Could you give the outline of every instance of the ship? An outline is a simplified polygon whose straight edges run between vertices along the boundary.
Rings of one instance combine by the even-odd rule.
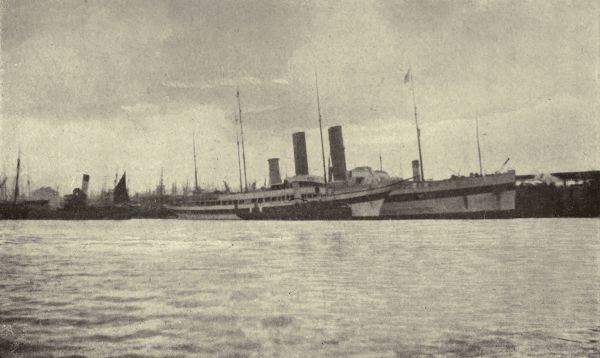
[[[196,159],[195,132],[193,136],[193,149],[195,185],[193,197],[176,199],[164,206],[180,218],[212,220],[238,219],[255,220],[338,220],[378,218],[385,198],[399,183],[383,183],[356,185],[348,186],[344,146],[341,126],[334,126],[329,128],[330,157],[332,161],[332,175],[328,181],[325,159],[322,122],[317,77],[315,72],[316,99],[323,169],[323,177],[309,176],[305,132],[293,133],[292,138],[294,154],[295,176],[286,179],[282,182],[279,170],[279,158],[268,159],[269,169],[269,188],[264,190],[248,189],[244,136],[240,95],[239,88],[236,92],[238,111],[235,115],[240,128],[242,150],[240,158],[240,141],[236,139],[238,151],[238,166],[240,181],[240,193],[202,193],[198,185],[198,176]],[[242,186],[242,167],[244,182]]]
[[[453,175],[449,179],[441,180],[425,180],[421,147],[420,133],[414,89],[413,75],[409,69],[404,79],[405,84],[410,82],[412,93],[419,159],[412,161],[412,181],[404,183],[390,193],[386,198],[382,208],[380,217],[384,219],[468,219],[509,218],[515,215],[516,179],[515,170],[501,172],[508,162],[509,157],[497,172],[487,175],[483,173],[479,135],[479,122],[475,121],[476,126],[477,144],[479,163],[479,173],[472,173],[468,176]]]
[[[200,192],[190,198],[179,197],[164,206],[182,219],[222,220],[341,220],[379,218],[384,199],[401,183],[367,183],[360,185],[348,185],[346,178],[346,166],[341,126],[329,127],[331,156],[334,164],[332,168],[334,176],[332,181],[327,181],[326,176],[321,177],[308,174],[305,132],[297,132],[293,134],[294,155],[296,175],[282,181],[279,169],[279,158],[268,159],[270,187],[262,190],[241,190],[237,193],[216,193]]]
[[[19,187],[20,165],[21,167],[20,150],[17,160],[15,183],[13,201],[5,200],[0,201],[0,219],[7,219],[11,220],[22,219],[26,219],[30,211],[35,209],[47,207],[48,200],[24,200],[20,199]],[[0,189],[6,193],[6,186],[7,178],[5,177],[0,183]]]
[[[386,197],[380,212],[379,219],[474,219],[507,218],[513,217],[515,212],[515,172],[511,170],[506,172],[487,175],[471,174],[467,177],[454,175],[448,179],[423,181],[419,179],[418,161],[414,160],[413,165],[414,172],[412,178],[402,181],[397,178],[393,178],[386,172],[382,170],[374,170],[370,167],[366,166],[354,168],[348,172],[348,185],[353,186],[359,184],[378,184],[391,183],[395,184],[394,190]]]
[[[367,186],[360,188],[345,187],[341,188],[327,187],[322,181],[310,176],[294,176],[288,180],[280,187],[275,186],[268,189],[247,192],[215,194],[209,193],[198,196],[187,201],[184,200],[165,205],[165,207],[175,213],[178,218],[187,219],[214,220],[346,220],[361,218],[378,218],[385,198],[393,189],[395,185],[383,185]]]
[[[510,170],[504,173],[485,175],[474,174],[467,177],[454,176],[446,180],[415,181],[407,183],[392,191],[386,199],[381,211],[381,217],[387,219],[476,219],[509,218],[514,215],[516,191],[515,184],[515,171]]]
[[[32,220],[122,220],[134,218],[138,212],[137,207],[130,202],[126,184],[126,173],[123,174],[113,191],[113,202],[108,205],[89,205],[88,190],[90,178],[89,174],[83,174],[81,188],[77,188],[73,189],[72,194],[65,195],[63,201],[63,207],[55,209],[44,207],[33,208],[27,211],[25,218]]]

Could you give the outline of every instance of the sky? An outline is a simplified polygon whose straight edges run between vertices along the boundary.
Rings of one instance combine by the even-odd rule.
[[[350,1],[187,1],[183,0],[73,1],[2,0],[1,39],[0,175],[14,176],[17,154],[20,149],[24,173],[33,187],[58,186],[63,195],[79,185],[82,173],[91,174],[91,190],[112,186],[115,174],[126,171],[131,192],[143,192],[158,184],[162,168],[166,186],[194,181],[192,135],[196,135],[200,185],[206,187],[239,186],[236,139],[239,129],[233,118],[237,110],[236,89],[240,90],[248,180],[262,185],[268,175],[267,158],[280,158],[282,176],[293,175],[292,132],[306,131],[310,172],[322,175],[315,83],[317,73],[324,132],[332,125],[342,125],[348,168],[367,165],[378,169],[380,152],[384,169],[396,176],[410,177],[410,160],[418,158],[411,89],[403,80],[411,69],[421,132],[425,177],[435,179],[478,171],[475,122],[479,121],[483,170],[489,174],[500,169],[504,161],[519,174],[600,169],[599,72],[600,46],[600,7],[596,1]]]

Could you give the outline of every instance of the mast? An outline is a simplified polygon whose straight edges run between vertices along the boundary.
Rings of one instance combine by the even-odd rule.
[[[315,72],[316,95],[317,99],[318,121],[319,123],[320,135],[322,154],[323,172],[324,182],[326,185],[327,181],[327,175],[325,159],[324,150],[323,132],[322,129],[322,118],[320,108],[320,103],[318,85],[318,81],[317,72]]]
[[[193,156],[194,160],[195,182],[194,193],[198,193],[199,192],[198,177],[197,165],[196,154],[195,134],[195,132],[193,132],[193,133]]]
[[[242,177],[241,163],[240,154],[240,147],[239,136],[236,135],[237,148],[238,160],[239,177],[240,187],[240,192],[243,192]]]
[[[14,205],[15,203],[16,205],[19,194],[19,185],[20,165],[20,149],[19,151],[17,161],[17,167],[15,183],[14,198]]]
[[[479,129],[478,120],[476,117],[476,126],[477,144],[478,153],[479,167],[480,175],[483,176],[482,165],[481,153],[480,146]]]
[[[382,162],[382,158],[381,149],[379,152],[379,157],[380,171],[383,171]]]
[[[239,114],[239,118],[241,134],[242,144],[242,154],[243,164],[244,180],[244,184],[245,192],[249,191],[248,190],[247,182],[246,167],[245,149],[244,140],[243,129],[242,116],[242,112],[241,108],[240,99],[239,87],[238,86],[237,93],[238,108]]]
[[[164,191],[164,186],[163,175],[164,169],[161,167],[160,179],[159,184],[157,190],[157,194],[162,198]]]
[[[413,103],[414,111],[415,122],[417,135],[418,149],[419,154],[420,168],[421,180],[423,181],[425,180],[424,173],[422,155],[420,136],[420,129],[418,124],[417,109],[415,97],[414,84],[413,76],[409,69],[408,75],[410,76]]]

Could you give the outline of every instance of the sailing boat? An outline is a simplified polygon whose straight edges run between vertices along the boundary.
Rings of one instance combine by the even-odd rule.
[[[117,184],[114,189],[113,199],[113,203],[116,205],[122,204],[126,204],[130,202],[130,200],[127,189],[126,184],[126,174],[125,171]]]

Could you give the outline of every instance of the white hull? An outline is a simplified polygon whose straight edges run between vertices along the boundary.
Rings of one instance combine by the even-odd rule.
[[[330,219],[375,218],[379,217],[386,196],[398,185],[396,184],[388,185],[371,185],[359,187],[351,187],[343,185],[333,185],[323,190],[313,187],[303,187],[278,190],[231,194],[224,194],[204,202],[190,203],[182,203],[182,205],[166,205],[165,207],[171,210],[181,219],[208,220],[270,219],[283,219],[294,220],[298,219],[323,220]],[[313,210],[310,212],[303,212],[303,210]]]
[[[377,200],[369,201],[360,203],[350,204],[351,209],[353,218],[365,218],[370,217],[374,218],[379,216],[385,199],[379,199]]]

